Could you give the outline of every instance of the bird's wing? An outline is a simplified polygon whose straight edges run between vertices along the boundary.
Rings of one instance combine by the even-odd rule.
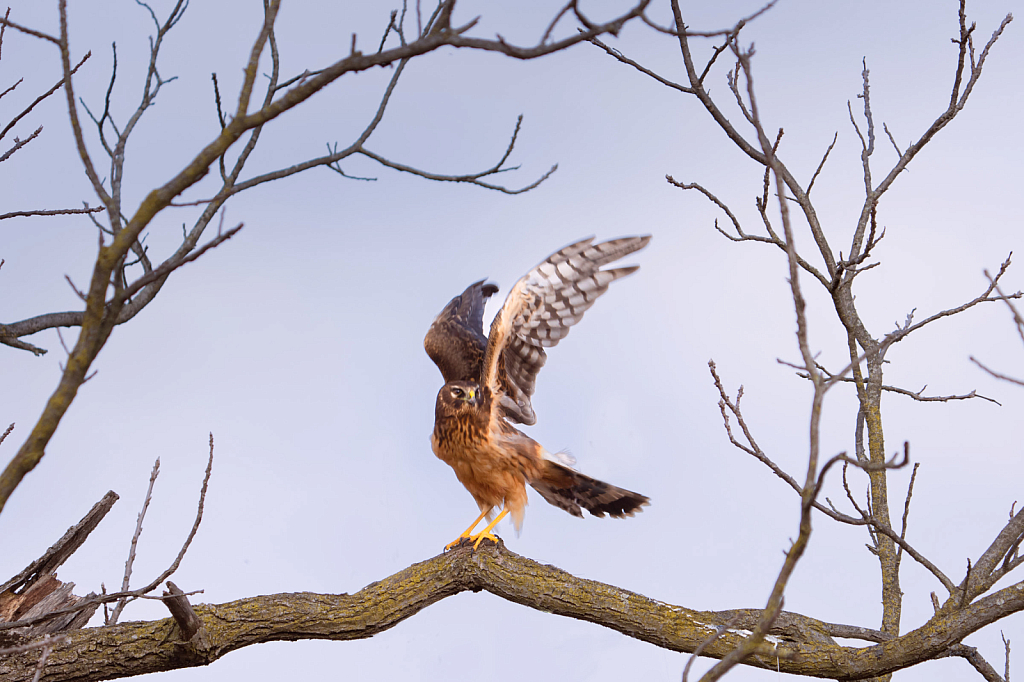
[[[604,270],[600,268],[646,246],[650,239],[650,235],[616,239],[596,244],[589,238],[572,244],[553,254],[518,281],[492,323],[484,357],[480,381],[490,389],[492,395],[501,396],[492,409],[499,409],[499,416],[532,426],[537,420],[530,401],[534,392],[536,376],[546,360],[545,348],[555,346],[581,318],[613,281],[635,271],[639,265]]]
[[[427,353],[440,370],[446,383],[458,380],[479,380],[487,340],[482,331],[482,319],[485,301],[499,289],[496,285],[481,280],[472,284],[460,295],[453,298],[437,316],[431,325],[424,340],[424,346]]]

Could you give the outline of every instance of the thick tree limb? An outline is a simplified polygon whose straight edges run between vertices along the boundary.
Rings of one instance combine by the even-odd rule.
[[[668,604],[609,585],[579,578],[552,566],[540,564],[498,546],[484,544],[478,552],[464,547],[411,566],[352,595],[300,593],[259,596],[223,604],[194,606],[206,635],[187,643],[180,641],[173,618],[71,632],[69,643],[54,648],[46,668],[47,680],[103,680],[208,664],[231,651],[261,642],[312,639],[348,640],[368,638],[394,626],[437,601],[462,592],[483,590],[530,608],[600,624],[659,647],[691,653],[722,625],[730,624],[722,636],[704,648],[702,655],[720,659],[750,635],[746,628],[759,621],[761,610],[702,612]],[[1017,584],[942,617],[938,615],[914,631],[863,649],[837,645],[830,636],[863,636],[881,641],[885,636],[875,631],[825,623],[794,613],[781,612],[766,640],[745,663],[782,672],[842,680],[870,678],[944,655],[970,633],[1004,616],[1024,609],[1024,584]],[[0,681],[21,682],[31,679],[36,653],[23,651],[0,660]]]

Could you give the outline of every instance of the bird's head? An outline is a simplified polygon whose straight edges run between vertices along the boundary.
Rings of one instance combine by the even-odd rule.
[[[484,401],[484,390],[477,382],[460,380],[446,383],[439,392],[437,402],[438,413],[457,414],[466,411],[473,411],[478,410]]]

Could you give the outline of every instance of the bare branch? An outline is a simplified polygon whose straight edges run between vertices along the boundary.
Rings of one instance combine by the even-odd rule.
[[[136,529],[131,540],[129,553],[126,562],[121,591],[125,592],[129,591],[131,573],[136,554],[137,544],[142,532],[144,519],[150,503],[151,503],[154,485],[159,473],[160,461],[158,457],[154,464],[142,508],[137,518]],[[126,598],[122,598],[116,604],[106,625],[112,625],[116,624],[121,613],[128,602]]]
[[[902,520],[900,538],[905,542],[907,527],[907,522],[909,514],[912,495],[917,473],[920,463],[918,462],[914,464],[907,492]],[[897,571],[901,561],[904,546],[900,543],[896,558]]]
[[[999,281],[1010,266],[1012,251],[1001,265],[999,271],[995,277],[990,279],[990,284],[982,294],[971,300],[959,306],[938,312],[915,324],[907,324],[902,328],[889,335],[894,337],[892,343],[900,341],[912,332],[925,326],[936,320],[954,315],[969,309],[981,303],[997,301],[1006,301],[1010,299],[1019,299],[1024,297],[1024,292],[1019,291],[1012,294],[992,296],[992,292],[996,290]]]
[[[176,571],[195,536],[202,520],[205,500],[211,475],[214,458],[214,439],[212,431],[209,436],[209,458],[200,493],[195,520],[189,534],[172,564],[154,581],[144,589],[144,593],[149,593],[168,578]]]
[[[693,664],[706,648],[712,644],[717,640],[725,633],[735,626],[741,617],[738,614],[727,622],[720,625],[716,628],[714,633],[698,646],[689,657],[682,674],[682,682],[688,682],[688,678],[689,672]]]
[[[692,89],[670,80],[641,65],[637,62],[627,57],[619,50],[609,46],[595,37],[590,39],[589,42],[602,49],[609,55],[613,57],[620,62],[629,66],[650,77],[663,85],[678,91],[689,94],[693,93]]]
[[[945,111],[941,113],[916,142],[912,143],[900,156],[897,162],[883,179],[875,187],[871,186],[869,170],[865,173],[866,185],[866,199],[854,238],[851,254],[856,256],[858,243],[862,237],[868,214],[899,175],[934,136],[950,122],[962,110],[981,75],[984,64],[989,52],[1013,18],[1011,14],[1006,15],[989,40],[976,60],[973,57],[973,50],[970,46],[973,27],[966,27],[965,0],[960,1],[960,37],[953,41],[958,44],[960,50],[949,105]],[[965,74],[965,56],[968,52],[972,53],[969,76],[961,88]]]
[[[987,591],[1000,579],[1022,563],[1023,559],[1018,556],[1020,546],[1024,538],[1024,509],[1014,515],[1002,529],[991,544],[975,563],[973,573],[966,578],[963,585],[964,593],[973,598]]]
[[[750,637],[715,665],[702,677],[702,681],[712,682],[718,679],[733,667],[745,661],[761,643],[783,606],[785,590],[791,575],[806,548],[812,532],[811,516],[820,486],[815,484],[818,472],[820,412],[825,390],[823,381],[815,365],[808,341],[804,299],[799,284],[799,267],[779,163],[775,154],[782,135],[781,128],[776,143],[772,144],[763,129],[754,90],[750,59],[753,51],[741,52],[733,41],[731,45],[737,60],[737,71],[742,68],[747,86],[747,100],[750,106],[749,119],[756,131],[761,150],[775,178],[786,246],[790,285],[797,321],[797,339],[806,370],[810,376],[814,387],[809,428],[809,451],[806,477],[801,492],[801,510],[798,536],[786,553],[764,611]],[[678,16],[678,1],[673,0],[673,6]],[[826,464],[821,471],[822,477],[830,465]],[[743,103],[737,92],[737,99],[743,109]],[[687,63],[687,71],[692,72],[691,65]],[[677,25],[682,26],[682,22],[677,18]],[[735,78],[729,82],[734,87]]]
[[[1015,327],[1022,342],[1024,342],[1024,320],[1011,300],[1013,297],[1004,295],[1001,289],[998,285],[997,278],[993,278],[986,269],[984,273],[986,277],[994,287],[996,292],[1006,304],[1012,315]]]
[[[24,78],[21,78],[13,84],[2,92],[0,92],[0,98],[8,94],[16,89],[24,80]],[[0,33],[6,27],[0,26]]]
[[[898,157],[901,157],[903,154],[895,140],[892,134],[885,123],[883,123],[883,129],[891,143],[896,152]]]
[[[882,384],[881,390],[907,396],[917,401],[924,402],[945,402],[967,400],[977,398],[1002,406],[999,402],[992,398],[979,394],[974,390],[966,394],[928,396],[924,395],[927,385],[916,392],[899,387]],[[819,369],[823,371],[829,379],[834,379],[839,382],[850,383],[857,383],[854,378],[832,374],[819,365]],[[797,376],[807,379],[806,373],[797,372]]]
[[[0,220],[11,218],[20,217],[49,216],[58,215],[87,214],[101,212],[107,209],[103,207],[87,208],[78,209],[48,209],[24,211],[18,211],[2,214],[0,214]]]
[[[4,27],[8,26],[25,34],[60,45],[60,40],[54,37],[39,31],[34,30],[20,25],[14,22],[8,20],[5,16],[0,22]]]
[[[34,139],[39,136],[44,127],[40,126],[24,140],[15,139],[15,144],[6,152],[0,155],[0,162],[5,161],[16,152]]]
[[[963,658],[970,663],[981,676],[988,682],[1008,682],[1008,678],[1003,678],[999,676],[998,672],[982,657],[977,648],[958,643],[935,657],[942,658],[957,656]]]
[[[48,328],[82,326],[86,313],[78,311],[45,314],[7,325],[0,324],[0,344],[30,351],[37,355],[45,354],[46,350],[21,341],[19,337],[31,335]],[[119,299],[126,300],[152,285],[159,283],[173,271],[197,259],[207,252],[231,238],[241,230],[244,225],[239,225],[219,235],[197,250],[180,257],[173,256],[162,264],[131,284],[123,288],[119,295]],[[147,298],[135,298],[132,306],[121,307],[119,316],[113,324],[122,324],[133,318],[155,295],[155,291]],[[81,297],[85,294],[76,290]]]
[[[779,1],[777,0],[772,0],[758,10],[742,19],[730,28],[724,29],[705,31],[695,31],[685,28],[683,35],[690,37],[702,37],[706,38],[719,37],[732,37],[748,23],[752,21],[768,11]],[[681,35],[677,25],[677,29],[663,27],[650,20],[646,15],[642,15],[641,17],[645,24],[661,33],[677,37]]]
[[[1005,654],[1005,667],[1004,678],[1005,682],[1010,682],[1010,642],[1001,631],[1001,637],[1004,644]]]
[[[546,172],[533,182],[518,189],[509,189],[500,185],[483,182],[480,178],[517,168],[502,169],[497,166],[475,174],[453,176],[433,173],[391,161],[368,150],[363,149],[359,153],[370,158],[387,167],[431,180],[437,181],[473,184],[481,187],[511,195],[525,193],[537,187],[557,171],[558,165],[554,165]]]
[[[46,354],[47,350],[24,341],[14,336],[7,336],[4,329],[0,325],[0,343],[16,349],[29,351],[34,355],[38,357]]]
[[[0,50],[2,50],[2,46],[4,34],[7,25],[6,22],[8,21],[10,13],[10,7],[8,7],[6,11],[3,19],[4,23],[0,27]]]
[[[198,249],[182,257],[169,259],[159,266],[124,289],[122,296],[127,299],[148,285],[164,278],[175,270],[198,259],[208,251],[218,246],[231,238],[243,228],[243,223],[219,235]]]
[[[813,185],[820,173],[836,143],[838,138],[838,133],[835,133],[833,140],[826,150],[807,187],[806,192],[809,195],[813,187]]]
[[[710,361],[709,366],[719,392],[720,399],[719,403],[728,437],[733,445],[762,462],[795,491],[802,496],[804,488],[790,475],[783,470],[766,455],[757,444],[743,419],[738,399],[743,395],[741,389],[735,402],[731,401],[725,391],[717,372],[714,362]],[[886,524],[877,519],[871,511],[861,509],[852,496],[846,482],[844,469],[844,485],[849,498],[860,518],[850,516],[814,500],[813,507],[836,521],[849,525],[863,525],[868,527],[870,533],[879,532],[891,539],[916,561],[932,573],[951,594],[955,588],[953,582],[935,565]],[[728,415],[729,411],[735,416],[747,441],[747,445],[738,441],[732,431]],[[854,461],[844,457],[836,461],[846,461],[866,471],[874,466],[865,458]],[[883,468],[894,468],[892,464]]]
[[[969,356],[970,361],[974,362],[981,369],[995,378],[1017,384],[1017,385],[1024,386],[1024,380],[1018,379],[995,371],[983,364],[973,356]]]

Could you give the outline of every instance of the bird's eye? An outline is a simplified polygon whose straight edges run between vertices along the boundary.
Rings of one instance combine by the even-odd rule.
[[[451,390],[452,397],[459,399],[463,398],[464,394],[463,389],[454,386]]]

